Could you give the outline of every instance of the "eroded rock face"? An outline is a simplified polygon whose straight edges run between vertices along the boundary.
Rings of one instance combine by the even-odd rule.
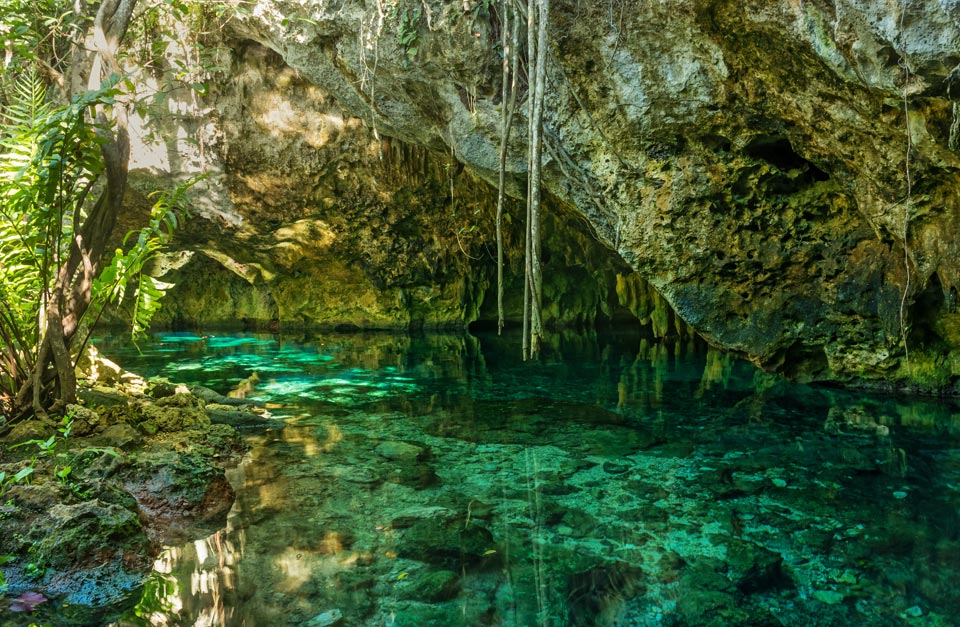
[[[250,41],[236,44],[235,77],[217,100],[222,137],[218,147],[222,170],[217,182],[231,199],[218,213],[201,211],[180,236],[180,249],[161,260],[158,271],[178,286],[165,305],[158,322],[183,325],[312,326],[374,328],[462,327],[479,318],[495,319],[496,193],[452,156],[394,140],[377,141],[370,127],[352,115],[327,91],[311,83],[271,51]],[[548,235],[544,245],[556,270],[545,278],[547,322],[558,325],[590,324],[598,319],[613,320],[632,317],[618,300],[615,277],[632,269],[583,230],[581,218],[558,201],[549,201],[553,209],[546,219]],[[507,288],[505,304],[507,320],[520,320],[522,293],[522,225],[516,218],[524,209],[511,198],[505,231]]]
[[[874,380],[946,390],[960,374],[956,292],[960,277],[959,141],[960,137],[960,2],[919,0],[893,4],[868,0],[689,1],[588,3],[556,0],[551,4],[545,184],[563,215],[580,214],[594,235],[630,266],[607,265],[608,276],[635,271],[667,300],[678,315],[712,343],[745,354],[761,366],[802,378]],[[495,179],[499,141],[499,23],[482,2],[398,2],[379,12],[373,3],[266,0],[231,22],[233,46],[245,60],[219,107],[225,138],[220,145],[226,184],[238,212],[257,225],[276,223],[264,255],[226,255],[244,262],[232,272],[256,286],[254,300],[283,320],[469,321],[477,318],[491,275],[462,271],[491,243],[489,202],[495,193],[467,175],[454,177],[454,211],[437,210],[451,180],[439,155],[451,154],[479,178]],[[523,102],[512,139],[508,165],[511,192],[519,196],[526,170]],[[207,254],[210,259],[230,248],[256,251],[262,240],[250,234]],[[263,48],[276,52],[274,71],[252,70],[251,51],[264,58]],[[463,260],[450,243],[469,230]],[[272,290],[270,276],[300,277]],[[344,265],[339,246],[361,254]],[[381,162],[372,133],[385,139]],[[398,43],[413,31],[416,45]],[[396,148],[397,141],[427,149]]]

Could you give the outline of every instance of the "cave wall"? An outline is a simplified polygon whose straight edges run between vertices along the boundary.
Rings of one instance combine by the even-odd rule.
[[[348,113],[329,93],[309,82],[271,50],[250,41],[235,42],[230,81],[222,86],[216,103],[219,182],[229,198],[215,213],[200,211],[178,235],[174,251],[162,257],[152,272],[175,285],[154,323],[174,327],[294,328],[309,327],[378,329],[453,328],[496,320],[496,285],[495,190],[449,155],[389,138],[377,139],[370,127]],[[638,321],[617,297],[616,277],[633,271],[593,236],[587,223],[561,201],[547,198],[544,229],[545,323],[551,327],[583,327],[600,321]],[[507,207],[505,290],[506,322],[519,323],[522,295],[522,207],[511,198]]]
[[[640,308],[649,323],[670,326],[673,313],[713,344],[744,355],[763,367],[803,379],[839,380],[938,391],[955,390],[960,371],[956,292],[960,276],[960,178],[960,4],[954,0],[747,0],[666,0],[654,2],[555,0],[551,4],[544,182],[557,216],[614,252],[604,280],[620,275],[618,306],[631,311],[632,280],[650,286],[665,303]],[[265,0],[233,18],[226,33],[231,49],[272,50],[269,72],[251,71],[249,56],[210,98],[222,128],[220,182],[248,223],[291,229],[309,214],[324,224],[302,243],[290,242],[287,260],[263,252],[254,263],[261,279],[312,269],[320,250],[334,251],[350,238],[359,254],[344,268],[329,265],[319,274],[343,278],[343,294],[372,294],[377,304],[343,307],[343,317],[370,321],[467,321],[489,310],[489,289],[489,279],[451,269],[490,246],[490,189],[480,182],[495,180],[499,143],[499,21],[486,2]],[[526,176],[523,102],[508,157],[509,191],[519,197]],[[259,249],[265,229],[255,226],[247,238],[239,226],[222,246],[236,260]],[[426,262],[400,241],[377,241],[384,228],[368,218],[402,232],[404,224],[427,244]],[[398,186],[384,186],[396,161],[430,171],[422,185],[406,175]],[[393,259],[422,272],[412,283],[389,272]],[[288,102],[257,94],[258,84],[297,92]],[[275,292],[280,317],[322,315],[299,310]],[[314,303],[317,274],[291,288]],[[450,179],[444,168],[454,170],[454,204],[437,187]],[[389,206],[413,209],[404,219],[390,218]],[[312,118],[313,103],[335,108]],[[451,236],[477,225],[464,243]],[[411,302],[431,302],[424,312],[412,312]],[[415,20],[397,9],[421,7]],[[379,161],[376,137],[383,138],[385,158]],[[556,296],[570,295],[569,286],[557,286]],[[335,150],[353,141],[359,150]],[[403,41],[413,31],[415,47]]]

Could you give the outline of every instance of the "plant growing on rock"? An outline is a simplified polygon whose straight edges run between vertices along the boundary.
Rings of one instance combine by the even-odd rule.
[[[53,464],[53,476],[61,485],[69,486],[68,480],[73,469],[69,461],[70,456],[64,449],[73,425],[72,415],[68,414],[62,418],[61,425],[57,428],[57,432],[46,439],[33,439],[14,445],[11,449],[33,446],[37,449],[31,455],[28,466],[19,472],[18,475],[28,470],[27,476],[33,475],[39,460],[47,459]]]
[[[409,65],[417,55],[420,41],[419,31],[422,14],[422,7],[418,4],[409,5],[401,2],[394,7],[394,15],[397,25],[397,31],[396,40],[398,45],[405,53],[404,65]]]

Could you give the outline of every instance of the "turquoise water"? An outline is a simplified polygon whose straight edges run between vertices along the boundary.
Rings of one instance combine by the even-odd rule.
[[[692,345],[657,344],[625,334],[553,336],[538,364],[519,360],[519,337],[361,334],[310,337],[157,335],[137,352],[101,339],[100,350],[129,369],[263,401],[286,427],[245,434],[251,451],[229,475],[238,497],[224,530],[182,546],[166,547],[139,607],[116,625],[465,627],[494,625],[519,627],[787,625],[955,625],[960,615],[960,408],[947,401],[880,397],[788,384],[727,356]]]

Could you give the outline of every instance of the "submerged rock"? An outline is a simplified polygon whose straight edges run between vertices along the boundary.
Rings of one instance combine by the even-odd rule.
[[[771,590],[775,590],[791,586],[792,582],[783,567],[783,557],[777,553],[751,542],[731,538],[727,543],[727,561],[731,578],[739,591],[746,594]]]
[[[207,405],[205,409],[207,415],[212,423],[226,425],[238,429],[263,429],[283,427],[285,423],[261,412],[246,411],[236,406],[227,406]]]
[[[427,603],[436,603],[450,600],[458,595],[460,577],[457,573],[447,570],[441,570],[422,573],[405,579],[405,585],[398,587],[398,596],[403,599],[414,600]]]
[[[337,609],[333,609],[321,613],[311,619],[303,624],[302,627],[330,627],[341,622],[343,615],[341,611]]]
[[[403,442],[395,441],[383,442],[376,446],[375,452],[384,457],[390,460],[397,461],[415,461],[421,458],[425,453],[425,449],[421,447]]]

